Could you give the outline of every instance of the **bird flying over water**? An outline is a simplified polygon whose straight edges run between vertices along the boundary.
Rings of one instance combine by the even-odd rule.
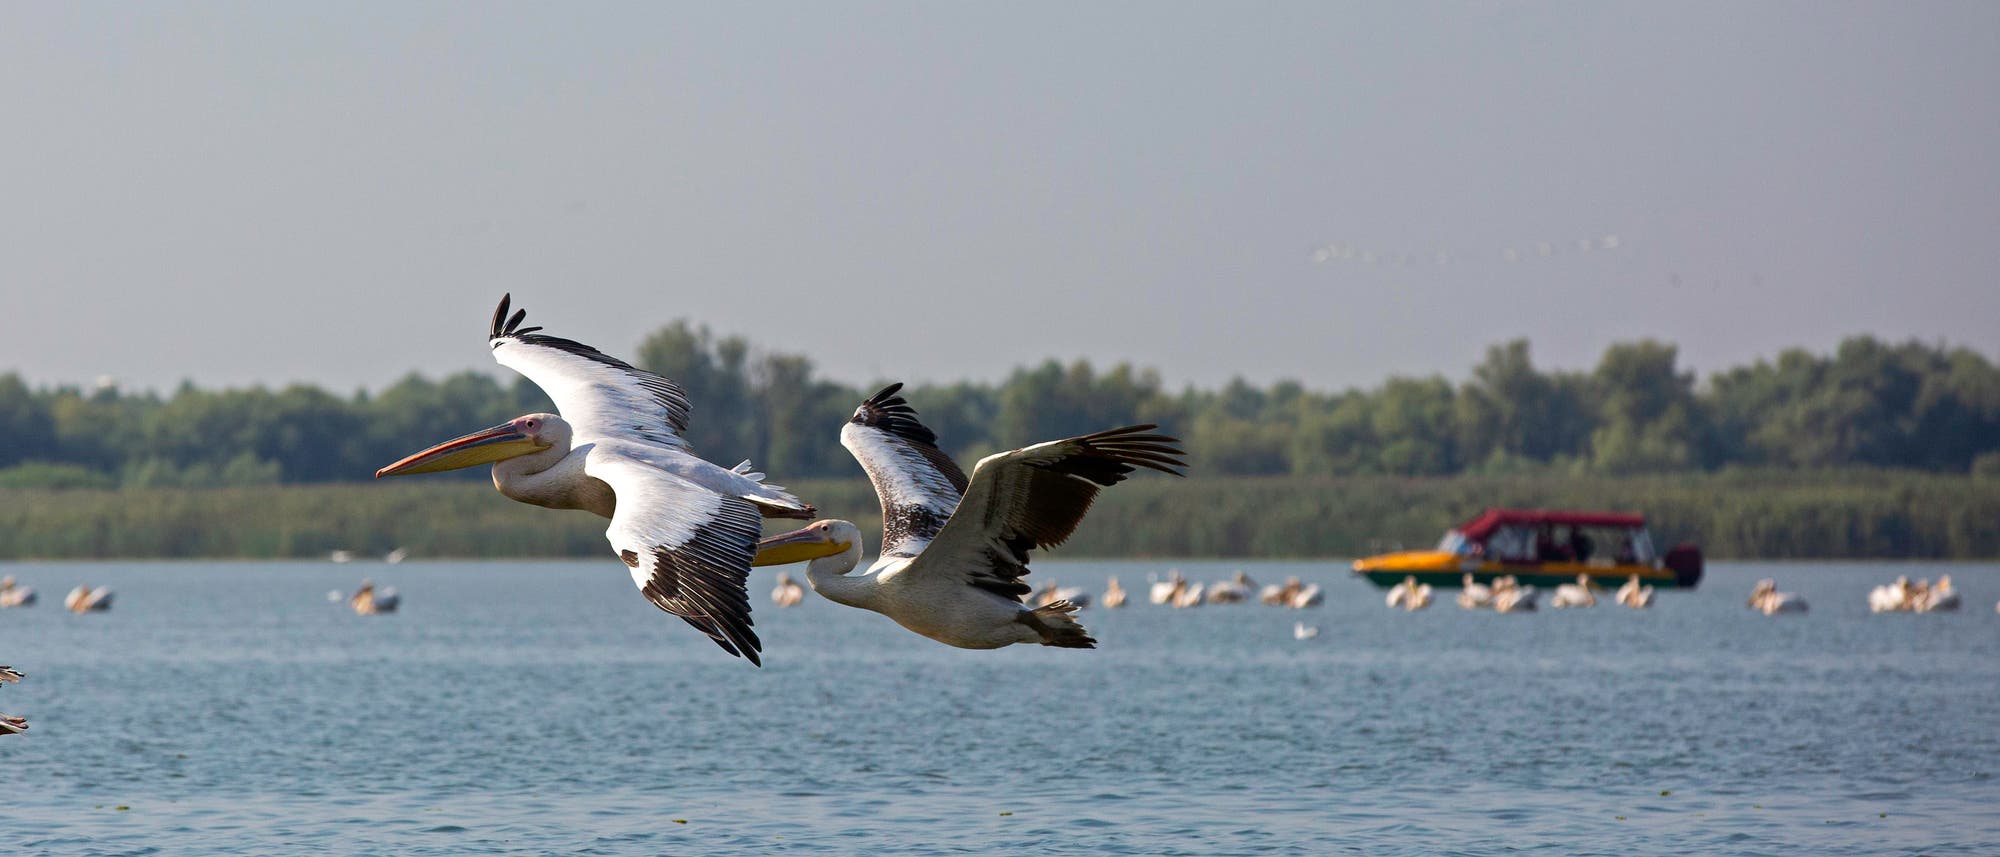
[[[884,614],[911,631],[956,647],[986,649],[1021,643],[1089,649],[1096,643],[1073,617],[1077,606],[1063,600],[1031,610],[1026,604],[1029,551],[1061,544],[1073,533],[1101,488],[1116,484],[1141,467],[1177,475],[1184,465],[1178,439],[1153,432],[1155,425],[1135,425],[1030,446],[982,458],[969,480],[899,394],[901,384],[891,384],[861,404],[841,431],[841,441],[867,471],[882,506],[884,532],[880,558],[862,575],[848,576],[864,555],[858,528],[848,521],[826,520],[761,542],[757,566],[810,560],[806,578],[815,591],[833,601]]]
[[[616,555],[629,567],[635,584],[652,603],[707,634],[721,649],[760,665],[761,643],[752,628],[745,583],[764,517],[812,519],[815,509],[752,470],[747,461],[728,469],[697,457],[683,437],[692,409],[686,392],[671,380],[633,366],[579,342],[539,333],[540,327],[521,327],[526,310],[509,311],[512,296],[505,296],[493,315],[488,342],[497,362],[524,375],[550,396],[560,414],[531,414],[433,446],[377,471],[377,477],[446,471],[491,463],[496,489],[513,500],[549,508],[585,510],[611,520],[606,534]]]

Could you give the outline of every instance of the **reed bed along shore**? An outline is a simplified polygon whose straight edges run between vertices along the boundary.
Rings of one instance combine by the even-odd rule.
[[[1433,543],[1446,528],[1488,506],[1612,509],[1647,513],[1660,542],[1694,541],[1714,558],[1992,559],[2000,555],[2000,479],[1898,471],[1740,472],[1639,477],[1519,476],[1139,479],[1101,496],[1090,518],[1060,554],[1075,557],[1345,557]],[[605,551],[602,520],[580,513],[553,515],[500,498],[486,483],[468,482],[329,484],[200,489],[0,489],[0,559],[129,558],[313,558],[344,549],[366,556],[402,546],[418,557],[594,556]],[[826,516],[852,519],[871,535],[878,532],[878,506],[865,480],[801,480],[790,484]]]

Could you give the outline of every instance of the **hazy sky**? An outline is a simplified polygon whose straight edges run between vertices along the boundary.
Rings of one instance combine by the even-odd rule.
[[[6,4],[0,13],[0,295],[7,325],[0,366],[47,384],[114,376],[130,388],[312,381],[342,390],[491,364],[483,339],[488,315],[504,290],[549,330],[628,356],[645,333],[678,316],[810,357],[838,380],[990,378],[1048,356],[1157,366],[1171,383],[1295,377],[1317,386],[1372,385],[1390,374],[1464,373],[1490,343],[1526,335],[1543,365],[1588,366],[1609,342],[1653,335],[1681,343],[1684,362],[1706,370],[1862,332],[1960,343],[2000,355],[2000,3],[1448,4],[689,4]]]

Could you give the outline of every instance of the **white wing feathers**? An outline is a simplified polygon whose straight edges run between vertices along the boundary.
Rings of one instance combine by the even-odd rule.
[[[497,361],[530,379],[551,397],[559,412],[572,427],[577,445],[603,437],[621,437],[681,448],[688,446],[680,434],[688,428],[691,406],[685,392],[672,381],[621,361],[585,344],[536,332],[540,327],[521,328],[525,309],[508,316],[511,295],[502,299],[493,318],[489,343]]]
[[[695,484],[723,494],[746,498],[770,517],[811,518],[815,510],[779,485],[768,483],[746,463],[727,469],[695,456],[680,433],[688,427],[691,409],[687,394],[671,380],[630,365],[582,343],[538,333],[540,327],[521,327],[526,310],[509,311],[511,295],[502,298],[493,318],[489,342],[497,361],[530,379],[549,395],[572,431],[572,448],[594,443],[625,457],[649,463]]]
[[[618,498],[607,536],[615,552],[630,568],[634,583],[656,607],[679,616],[714,640],[724,650],[760,665],[761,642],[753,630],[745,583],[760,534],[761,518],[757,507],[741,497],[720,494],[601,444],[589,449],[584,472],[610,486]]]
[[[928,544],[957,508],[968,481],[957,465],[937,447],[935,434],[916,419],[916,410],[897,394],[902,384],[891,384],[861,404],[841,432],[841,441],[866,471],[881,503],[884,526],[881,558],[914,557]]]

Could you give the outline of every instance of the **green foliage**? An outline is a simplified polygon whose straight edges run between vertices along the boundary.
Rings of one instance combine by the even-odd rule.
[[[1210,476],[1626,475],[1704,472],[1733,467],[1812,470],[1863,466],[1966,474],[2000,450],[2000,370],[1978,352],[1912,342],[1896,345],[1856,336],[1825,357],[1800,350],[1714,375],[1704,384],[1679,367],[1676,347],[1650,340],[1611,345],[1590,372],[1539,371],[1522,339],[1493,346],[1462,384],[1439,377],[1390,379],[1374,389],[1322,393],[1285,380],[1261,388],[1237,378],[1219,389],[1169,392],[1151,370],[1053,361],[1017,369],[1002,382],[919,385],[904,391],[948,450],[968,464],[993,451],[1134,423],[1155,423],[1186,440],[1193,475]],[[70,388],[33,390],[14,374],[0,376],[0,469],[34,461],[68,468],[19,470],[17,484],[42,476],[50,486],[77,484],[76,467],[130,487],[202,487],[358,481],[416,449],[527,413],[554,410],[546,396],[523,378],[466,372],[435,381],[411,374],[373,395],[337,396],[309,386],[211,391],[185,385],[168,396]],[[698,452],[726,466],[746,458],[781,483],[859,474],[838,441],[838,428],[873,387],[854,387],[820,378],[808,357],[765,350],[678,320],[646,338],[635,363],[681,382],[695,401],[689,440]],[[440,478],[483,483],[486,474],[471,470]]]
[[[1644,511],[1663,546],[1690,540],[1720,558],[1881,558],[1990,559],[2000,555],[2000,479],[1863,469],[1812,471],[1730,469],[1714,473],[1601,477],[1542,472],[1502,476],[1406,477],[1393,476],[1204,478],[1181,480],[1146,473],[1104,492],[1070,542],[1053,552],[1060,556],[1189,557],[1346,557],[1433,544],[1443,531],[1492,505]],[[419,557],[607,556],[604,520],[582,512],[552,512],[508,501],[483,484],[412,480],[361,485],[65,490],[0,488],[0,559],[159,557],[322,557],[335,548],[377,555],[403,546]],[[855,520],[872,541],[879,532],[879,506],[865,479],[799,481],[791,486],[828,516]],[[767,532],[788,530],[796,521],[769,521]]]

